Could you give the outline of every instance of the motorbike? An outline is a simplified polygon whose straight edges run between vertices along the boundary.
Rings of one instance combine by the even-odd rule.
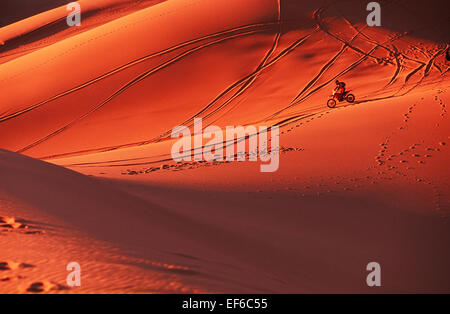
[[[355,97],[354,94],[350,93],[352,91],[350,90],[346,91],[345,91],[343,95],[340,97],[337,96],[335,91],[334,93],[333,91],[333,95],[330,95],[331,98],[327,101],[327,106],[330,108],[335,108],[338,101],[341,102],[345,100],[346,101],[350,103],[352,103],[355,101]]]

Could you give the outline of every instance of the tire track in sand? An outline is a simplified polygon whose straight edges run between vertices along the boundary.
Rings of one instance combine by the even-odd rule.
[[[252,73],[246,76],[237,82],[233,84],[225,91],[220,94],[217,98],[222,97],[227,93],[238,86],[242,84],[247,80],[257,75],[262,71],[267,68],[275,64],[295,49],[304,42],[318,30],[317,28],[316,30],[309,34],[299,39],[292,44],[264,66],[259,70]],[[40,159],[46,159],[46,160],[55,158],[72,156],[94,152],[100,152],[113,150],[117,149],[145,145],[157,141],[161,139],[161,135],[149,140],[137,142],[118,145],[116,146],[99,148],[99,149],[86,150],[69,153],[51,155],[51,156],[40,157]],[[64,130],[58,130],[57,134],[52,134],[34,143],[29,145],[17,152],[23,152],[43,142],[53,136],[58,134]],[[203,108],[202,111],[197,114],[199,114],[209,108],[213,104],[209,103],[207,107]],[[97,109],[91,110],[89,114],[99,109],[97,105]],[[168,135],[171,131],[164,132]],[[196,115],[191,118],[193,121]],[[88,115],[84,114],[83,118]],[[73,123],[79,122],[78,120]]]
[[[219,36],[232,34],[233,32],[243,31],[255,28],[264,31],[277,23],[271,23],[253,24],[239,27],[208,35],[194,39],[148,55],[144,56],[114,69],[95,78],[81,84],[75,87],[62,92],[28,107],[4,116],[0,117],[0,123],[16,117],[38,108],[50,102],[82,89],[106,78],[147,60],[153,58],[164,55],[184,47],[206,40],[214,38]]]
[[[261,30],[254,31],[250,31],[229,36],[225,38],[220,38],[211,42],[207,43],[191,49],[167,61],[162,64],[155,67],[143,73],[126,84],[120,88],[110,96],[95,107],[89,111],[75,119],[70,122],[64,126],[42,138],[36,141],[17,151],[17,153],[22,153],[36,146],[61,133],[71,127],[75,124],[87,117],[101,108],[106,104],[121,94],[129,88],[140,82],[151,75],[167,67],[185,57],[192,54],[197,51],[202,49],[224,41],[261,32]]]
[[[223,97],[231,91],[246,82],[248,82],[254,79],[263,71],[278,62],[283,58],[302,44],[311,36],[317,31],[317,29],[309,34],[300,38],[263,66],[259,67],[253,72],[242,78],[231,85],[222,92],[208,104],[203,108],[195,114],[188,119],[181,123],[181,125],[185,125],[192,126],[194,118],[199,116],[204,113],[209,109]],[[143,145],[160,140],[163,138],[168,136],[171,132],[171,130],[169,130],[156,137],[147,141],[143,142],[137,145]],[[206,117],[209,117],[213,114],[217,113],[224,106],[220,106],[209,113]],[[247,87],[242,90],[242,87],[235,95],[236,97],[232,96],[232,100],[233,100],[240,95],[239,91],[244,91]],[[276,42],[278,42],[280,38],[276,38]],[[273,51],[276,47],[274,44]],[[227,100],[226,104],[230,103]]]

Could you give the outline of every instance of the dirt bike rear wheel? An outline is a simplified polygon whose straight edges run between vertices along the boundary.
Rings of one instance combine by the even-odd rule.
[[[355,101],[355,96],[352,94],[348,94],[346,97],[347,102],[352,103]]]
[[[336,104],[336,100],[334,99],[329,99],[327,102],[327,106],[330,108],[335,108],[337,103]]]

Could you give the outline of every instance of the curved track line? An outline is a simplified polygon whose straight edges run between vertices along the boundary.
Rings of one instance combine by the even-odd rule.
[[[393,48],[395,52],[394,51],[394,55],[396,62],[397,67],[395,72],[394,73],[394,74],[390,80],[385,86],[385,88],[388,87],[393,84],[400,73],[402,71],[403,67],[399,58],[399,53],[397,48],[395,47],[397,46],[392,45]]]
[[[440,68],[436,63],[433,63],[433,65],[441,74],[442,72],[441,66]]]
[[[347,73],[355,68],[369,57],[366,54],[365,55],[345,69],[332,77],[332,78],[312,90],[304,96],[300,98],[294,102],[292,102],[287,106],[281,109],[270,116],[266,118],[266,121],[274,118],[279,115],[279,114],[292,107],[297,105],[302,102],[308,98],[313,94],[320,90],[334,80],[343,75]],[[378,48],[378,46],[374,46],[369,52],[369,54],[370,54]]]
[[[303,89],[291,102],[290,104],[294,103],[297,99],[298,99],[314,85],[322,76],[335,62],[347,49],[352,42],[357,38],[360,33],[359,30],[354,36],[349,42],[350,43],[344,43],[342,47],[335,56],[331,59],[321,68],[319,72]]]
[[[412,76],[426,66],[424,65],[426,64],[423,64],[421,65],[411,72],[406,76],[405,81],[404,83],[406,84]]]
[[[247,81],[238,91],[236,91],[234,95],[224,102],[221,106],[217,108],[213,111],[204,116],[203,119],[207,119],[221,110],[236,99],[252,86],[254,82],[255,82],[262,72],[261,69],[267,62],[273,54],[277,47],[281,36],[281,32],[278,32],[275,37],[274,42],[270,50],[268,51],[263,60],[256,70],[258,73]],[[208,126],[217,121],[217,120],[211,122]]]
[[[216,98],[217,99],[227,94],[227,93],[243,83],[250,78],[256,75],[265,69],[275,64],[295,49],[304,42],[315,33],[319,30],[316,28],[313,32],[299,39],[285,49],[269,62],[258,71],[256,71],[246,76],[240,80],[236,82],[229,87]],[[128,148],[137,146],[146,145],[156,141],[160,140],[161,135],[149,140],[118,145],[114,146],[104,147],[96,149],[91,149],[67,153],[58,154],[41,157],[39,158],[46,160],[59,158],[64,157],[83,155],[89,153],[96,153],[115,150],[117,149]],[[184,125],[206,110],[208,106],[200,111],[197,115],[195,115],[190,119],[182,123]],[[167,133],[171,133],[171,130],[166,132]]]
[[[2,117],[0,117],[0,123],[16,117],[40,107],[54,100],[55,100],[86,87],[124,70],[130,67],[143,62],[149,59],[169,53],[192,44],[200,42],[209,39],[243,30],[255,28],[262,28],[260,29],[265,30],[272,26],[277,24],[272,22],[270,23],[254,24],[243,26],[220,32],[208,35],[194,39],[148,55],[132,61],[126,64],[112,70],[95,78],[75,87],[53,96],[36,104],[29,107]]]
[[[323,9],[318,9],[312,14],[314,15],[314,19],[321,30],[332,37],[341,42],[348,45],[349,48],[361,54],[375,59],[378,60],[378,58],[369,54],[367,54],[362,50],[358,48],[353,46],[348,42],[332,33],[324,26],[321,14],[323,11]],[[374,45],[379,46],[379,43]]]
[[[192,116],[188,119],[182,122],[180,125],[185,125],[192,126],[193,119],[206,112],[206,110],[210,109],[214,104],[231,91],[247,81],[259,75],[259,73],[278,62],[280,60],[295,49],[304,42],[318,30],[315,30],[314,32],[303,37],[299,39],[292,44],[284,50],[273,59],[269,62],[248,75],[237,81],[231,85],[221,93],[214,99],[208,104],[198,112]],[[167,136],[172,132],[169,130],[154,138],[144,142],[140,145],[145,145],[158,140]],[[218,112],[216,111],[219,109],[223,107],[219,107],[218,109],[213,109],[212,113]]]
[[[434,64],[434,60],[441,54],[444,53],[447,48],[444,48],[435,53],[428,61],[429,62],[425,64],[425,63],[415,69],[406,76],[405,81],[405,85],[410,79],[410,78],[423,68],[425,67],[424,75],[423,75],[422,79],[428,76],[433,64]]]
[[[298,99],[314,85],[322,76],[335,62],[343,53],[347,50],[348,46],[344,44],[337,54],[332,57],[325,65],[323,65],[318,74],[311,80],[308,83],[297,95],[291,102],[291,104],[295,102]]]
[[[79,117],[73,120],[64,126],[42,138],[36,141],[17,151],[17,153],[22,153],[38,145],[59,134],[63,132],[88,116],[95,112],[101,108],[106,104],[121,94],[129,88],[133,86],[151,75],[165,68],[178,61],[186,56],[190,55],[197,51],[215,44],[228,40],[243,36],[249,35],[260,32],[262,30],[258,30],[254,31],[251,31],[229,36],[225,38],[221,38],[194,48],[182,53],[179,55],[150,70],[143,73],[123,86],[106,99],[99,104],[95,107]]]
[[[434,64],[435,59],[440,55],[442,54],[448,49],[449,45],[448,44],[445,48],[441,49],[434,54],[429,61],[427,65],[424,73],[424,77],[428,76],[431,69]]]
[[[132,166],[145,165],[164,162],[170,162],[174,159],[168,154],[164,154],[162,155],[141,157],[139,158],[132,158],[126,159],[105,161],[93,162],[89,162],[73,164],[66,164],[63,166],[75,166],[92,167],[100,165],[105,165],[102,167],[115,167]],[[249,135],[244,135],[243,137],[227,140],[222,141],[222,147],[223,151],[226,151],[226,148],[230,146],[246,140],[253,136],[257,136],[262,132],[258,131]],[[195,153],[200,149],[196,148],[191,148],[189,155],[182,155],[181,158],[194,157],[198,155],[202,155],[204,148],[213,148],[217,144],[207,144],[202,146],[200,152]],[[112,164],[108,165],[108,163],[129,162],[129,161],[140,160],[151,158],[156,157],[165,158],[151,161],[137,162],[132,163]],[[233,155],[236,156],[236,154]]]
[[[350,48],[359,53],[363,55],[363,57],[341,72],[332,79],[316,88],[309,93],[303,97],[295,101],[293,101],[286,107],[276,112],[267,118],[266,121],[275,117],[284,111],[300,103],[305,100],[310,96],[328,84],[334,79],[338,78],[340,76],[345,74],[357,66],[364,61],[369,57],[373,58],[377,60],[379,59],[371,55],[377,48],[382,47],[389,50],[385,45],[385,43],[372,42],[376,45],[367,53],[360,49],[353,46],[348,42],[331,33],[323,23],[321,15],[324,9],[320,8],[313,13],[314,18],[319,28],[323,31],[328,34],[332,37],[342,42]],[[403,35],[389,39],[386,43],[394,41],[402,37]],[[370,38],[361,32],[360,32],[365,38],[369,39]]]
[[[397,77],[403,69],[400,58],[399,57],[401,56],[406,59],[409,60],[420,63],[422,63],[422,62],[412,59],[404,55],[400,52],[398,50],[396,46],[392,44],[392,50],[388,48],[388,47],[381,43],[372,39],[361,31],[359,30],[345,18],[344,17],[345,22],[352,28],[360,34],[369,42],[373,44],[377,45],[381,48],[385,49],[395,57],[396,63],[397,68],[389,82],[385,85],[385,88],[388,87],[394,83]],[[362,29],[366,28],[366,24]]]
[[[405,59],[416,63],[422,64],[425,62],[411,58],[395,49],[393,50],[391,49],[387,46],[375,40],[374,40],[364,33],[365,32],[360,31],[360,34],[369,42],[373,44],[378,45],[382,48],[395,55],[397,51],[398,55]],[[387,42],[393,42],[407,35],[403,34],[400,34],[396,36],[398,38],[394,37],[388,40]],[[352,27],[356,30],[357,30],[353,25]]]
[[[356,64],[356,66],[369,57],[375,58],[377,58],[371,55],[370,55],[373,51],[379,47],[381,47],[390,50],[381,44],[377,42],[377,45],[367,54],[358,48],[349,45],[350,48],[364,55],[364,57],[356,62],[351,66],[342,72],[340,73],[346,73],[352,69],[352,66]],[[428,72],[433,64],[434,63],[430,60],[427,66],[429,65],[428,71],[425,72],[428,73]],[[333,36],[335,35],[329,34],[333,37],[345,43],[345,41],[344,41],[338,37]],[[306,98],[303,98],[298,102],[296,104],[307,98],[312,93],[309,93],[306,97]],[[372,100],[367,100],[358,102],[359,103],[363,102],[374,101]],[[238,86],[244,82],[239,82],[241,83],[235,86],[234,87],[234,88]],[[150,143],[148,142],[143,142],[139,145],[141,145],[145,143]],[[411,60],[420,63],[422,62],[415,60]],[[445,74],[448,70],[443,73],[441,74]],[[110,149],[117,149],[118,147]],[[317,91],[317,87],[316,89],[313,92]],[[389,96],[388,98],[391,97],[395,97],[393,96]],[[392,81],[396,78],[392,79],[390,80]],[[287,119],[291,121],[291,118]],[[223,94],[222,96],[226,94],[227,93]]]

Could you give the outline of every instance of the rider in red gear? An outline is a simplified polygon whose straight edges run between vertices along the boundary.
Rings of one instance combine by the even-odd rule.
[[[338,98],[339,101],[343,101],[343,97],[345,93],[345,83],[337,80],[335,82],[336,86],[333,92],[333,95]]]

